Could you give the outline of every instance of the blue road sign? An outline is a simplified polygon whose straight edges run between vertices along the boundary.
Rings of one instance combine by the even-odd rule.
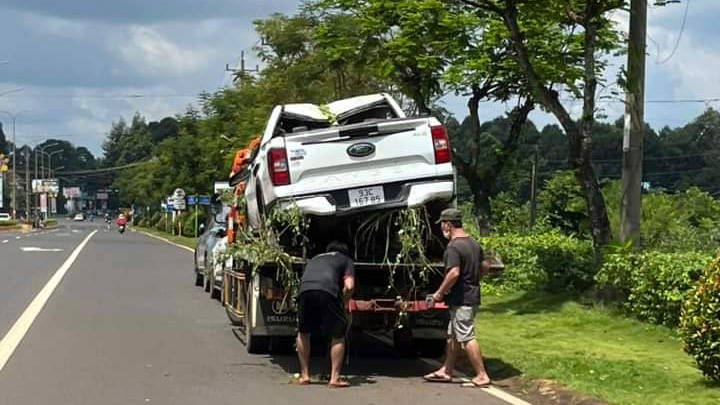
[[[197,204],[197,200],[196,196],[190,195],[191,196],[187,196],[187,205],[193,205]]]
[[[201,195],[199,196],[198,197],[198,201],[200,205],[211,205],[211,197],[207,195]]]

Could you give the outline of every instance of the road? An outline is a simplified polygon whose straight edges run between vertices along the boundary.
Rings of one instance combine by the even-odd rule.
[[[260,402],[272,404],[407,404],[468,403],[484,405],[507,404],[481,389],[464,389],[456,385],[422,383],[419,376],[434,369],[425,360],[400,358],[379,342],[369,340],[353,348],[353,354],[344,370],[354,387],[343,390],[332,390],[321,384],[302,386],[289,384],[292,374],[298,371],[294,355],[249,355],[219,304],[195,286],[191,266],[192,253],[154,238],[133,232],[122,235],[98,222],[73,223],[61,221],[60,229],[29,235],[0,233],[0,336],[4,336],[42,288],[88,235],[97,230],[89,239],[0,372],[0,404],[234,404]],[[324,357],[315,356],[312,368],[317,371],[324,369]]]

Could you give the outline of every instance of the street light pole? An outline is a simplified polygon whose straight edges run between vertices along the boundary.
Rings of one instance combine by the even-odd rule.
[[[16,118],[21,114],[29,112],[28,110],[21,111],[14,114],[10,112],[0,110],[0,113],[5,114],[11,118],[12,120],[13,156],[12,173],[13,184],[11,197],[12,207],[12,211],[13,219],[16,219],[17,202],[16,197],[17,181],[16,162],[17,158],[16,151]]]

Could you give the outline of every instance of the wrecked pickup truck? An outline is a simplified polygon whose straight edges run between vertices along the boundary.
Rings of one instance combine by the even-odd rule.
[[[435,221],[441,210],[453,204],[456,192],[455,177],[447,131],[435,117],[407,117],[396,101],[387,94],[373,94],[337,101],[326,105],[288,104],[275,107],[260,140],[260,146],[242,176],[244,216],[247,220],[246,235],[273,246],[251,250],[239,237],[237,250],[246,252],[225,275],[223,295],[228,314],[233,322],[244,327],[249,352],[265,352],[271,347],[288,342],[295,333],[295,315],[288,272],[297,280],[307,259],[323,251],[330,241],[336,239],[348,243],[354,253],[357,287],[349,308],[353,313],[353,329],[392,331],[396,347],[406,353],[438,354],[444,347],[448,309],[440,303],[430,308],[424,298],[440,284],[444,271],[441,261],[444,242]],[[302,216],[302,230],[297,226],[265,230],[273,212],[295,212]],[[264,252],[261,260],[258,251]]]

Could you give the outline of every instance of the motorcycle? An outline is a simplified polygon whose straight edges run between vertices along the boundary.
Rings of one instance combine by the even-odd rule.
[[[125,232],[126,226],[124,225],[120,225],[118,229],[119,233],[122,234]]]

